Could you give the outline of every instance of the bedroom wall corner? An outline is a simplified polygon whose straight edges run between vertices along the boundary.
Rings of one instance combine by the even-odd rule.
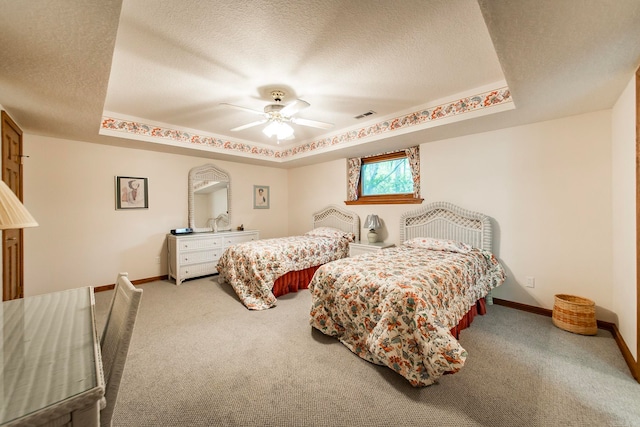
[[[611,176],[611,137],[610,110],[606,110],[430,143],[421,144],[423,198],[426,202],[446,200],[473,211],[483,212],[494,219],[494,251],[507,270],[507,281],[493,292],[496,297],[515,302],[552,310],[555,293],[575,294],[595,300],[600,320],[611,321],[613,317],[611,299]],[[528,276],[535,277],[535,288],[525,287]]]
[[[506,300],[548,309],[553,309],[555,293],[572,293],[596,301],[598,319],[606,321],[616,321],[612,305],[612,254],[611,109],[571,117],[421,144],[421,187],[424,204],[436,201],[448,201],[470,210],[486,213],[494,219],[494,251],[507,269],[508,281],[495,291],[495,296]],[[343,205],[346,195],[346,159],[289,170],[290,200],[290,234],[297,234],[308,229],[312,212],[328,203]],[[362,222],[368,213],[377,213],[383,222],[382,240],[399,245],[399,220],[404,212],[418,209],[421,205],[368,205],[348,207],[359,214]],[[525,286],[527,276],[535,277],[535,288]]]
[[[412,205],[408,208],[404,205],[344,205],[347,197],[347,159],[340,159],[333,161],[296,168],[289,170],[290,202],[290,234],[300,234],[310,230],[312,219],[312,214],[327,205],[334,204],[358,214],[361,226],[360,230],[361,238],[366,235],[366,230],[362,228],[365,219],[368,214],[377,214],[382,222],[382,229],[378,230],[379,240],[396,244],[399,244],[399,227],[400,215],[408,209],[416,209],[419,205]]]
[[[637,324],[638,320],[637,293],[637,271],[636,261],[637,257],[636,238],[636,93],[636,80],[634,75],[614,106],[612,112],[612,198],[613,220],[612,254],[613,262],[612,309],[617,315],[617,325],[621,335],[634,358],[638,362]]]
[[[340,159],[333,161],[295,168],[288,169],[289,201],[289,235],[298,235],[310,230],[312,226],[312,215],[327,205],[333,204],[346,208],[344,202],[346,198],[346,160]]]

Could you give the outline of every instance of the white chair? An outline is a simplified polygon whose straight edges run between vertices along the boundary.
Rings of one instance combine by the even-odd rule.
[[[113,413],[116,405],[119,388],[138,311],[143,290],[135,288],[128,278],[128,273],[120,273],[117,279],[111,304],[101,338],[100,343],[102,355],[103,369],[106,387],[105,393],[106,405],[101,409],[100,416],[101,427],[111,426]]]

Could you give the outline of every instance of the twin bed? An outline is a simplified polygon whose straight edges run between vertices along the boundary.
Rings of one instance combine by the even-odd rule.
[[[401,217],[401,245],[376,252],[336,261],[319,268],[309,286],[312,298],[310,325],[326,334],[334,336],[359,357],[379,365],[385,365],[400,374],[416,387],[433,384],[444,374],[457,372],[464,364],[467,354],[456,338],[459,331],[469,325],[476,313],[484,314],[486,297],[493,288],[501,284],[505,278],[504,270],[491,252],[491,221],[486,215],[467,211],[448,203],[438,202],[405,214]]]
[[[414,386],[427,386],[437,381],[442,375],[459,371],[468,355],[457,339],[459,331],[469,325],[476,313],[485,314],[485,297],[505,280],[505,272],[491,251],[492,233],[490,217],[479,213],[468,211],[446,202],[435,202],[401,216],[400,246],[348,258],[348,242],[358,238],[359,220],[352,222],[356,229],[344,230],[344,222],[318,225],[314,220],[314,230],[321,234],[333,230],[331,240],[320,244],[335,255],[332,259],[317,249],[303,249],[309,243],[287,238],[244,243],[231,248],[224,254],[218,267],[221,277],[230,282],[247,308],[262,309],[274,306],[277,298],[272,291],[277,278],[290,271],[313,271],[310,283],[307,278],[293,290],[308,287],[311,294],[310,325],[323,333],[335,337],[358,356],[373,363],[387,366],[404,377]],[[330,210],[344,218],[352,215],[334,206]],[[282,245],[290,248],[281,252],[273,248]],[[293,264],[303,268],[282,268]],[[237,263],[237,259],[250,260]]]
[[[277,297],[301,289],[306,289],[317,268],[325,263],[349,256],[349,242],[358,241],[360,236],[360,217],[355,213],[335,205],[331,205],[313,214],[312,229],[302,235],[247,242],[232,246],[225,251],[219,260],[217,268],[220,280],[230,284],[244,305],[251,310],[262,310],[274,307],[277,303]]]

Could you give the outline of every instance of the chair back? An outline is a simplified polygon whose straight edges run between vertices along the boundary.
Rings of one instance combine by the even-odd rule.
[[[125,365],[129,347],[143,291],[135,288],[128,278],[127,273],[120,273],[117,279],[111,304],[102,334],[100,343],[106,388],[105,392],[106,406],[101,410],[100,417],[101,426],[110,426]]]

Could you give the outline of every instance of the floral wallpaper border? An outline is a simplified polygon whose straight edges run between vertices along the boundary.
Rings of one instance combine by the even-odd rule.
[[[508,87],[504,87],[429,108],[423,109],[401,116],[337,135],[292,147],[280,149],[267,148],[241,142],[236,142],[212,136],[199,135],[194,133],[149,125],[139,122],[103,116],[101,124],[101,129],[161,139],[166,139],[179,143],[184,143],[186,147],[191,146],[208,147],[239,154],[243,153],[262,158],[281,159],[291,159],[298,155],[329,147],[338,145],[425,123],[439,120],[470,112],[505,104],[513,101]]]

